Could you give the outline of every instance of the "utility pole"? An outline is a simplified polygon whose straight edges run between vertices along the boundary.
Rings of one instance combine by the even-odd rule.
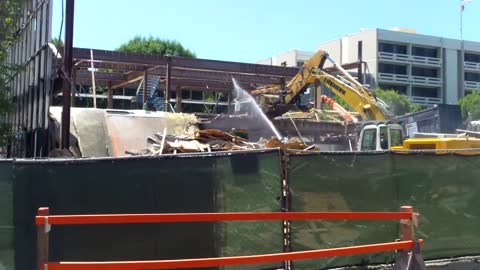
[[[460,0],[460,6],[461,4],[460,13],[460,40],[463,40],[463,18],[464,4],[463,0]]]
[[[63,97],[61,127],[61,148],[68,149],[70,145],[70,121],[71,99],[71,95],[72,61],[73,35],[74,23],[74,0],[66,0],[66,7],[65,30],[65,35],[64,58],[64,70],[67,78],[64,78],[63,91]]]

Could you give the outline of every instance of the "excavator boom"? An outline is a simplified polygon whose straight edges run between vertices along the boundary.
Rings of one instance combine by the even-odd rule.
[[[360,114],[364,120],[384,120],[389,118],[386,112],[385,105],[380,104],[381,101],[371,94],[362,89],[355,88],[342,81],[335,77],[321,70],[317,70],[313,77],[317,78],[322,82],[333,92],[343,100],[354,110]]]

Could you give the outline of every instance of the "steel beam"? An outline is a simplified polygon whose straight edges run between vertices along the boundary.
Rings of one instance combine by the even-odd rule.
[[[279,84],[281,81],[281,77],[275,77],[255,75],[236,74],[220,72],[213,72],[177,69],[172,66],[171,75],[172,78],[194,79],[199,79],[223,82],[230,82],[232,77],[238,81],[247,84],[258,84],[262,85],[273,84]],[[113,73],[95,72],[96,80],[99,81],[103,80],[122,81],[122,80],[131,81],[139,78],[143,78],[143,72],[134,71],[125,74],[119,73]],[[164,77],[166,73],[166,67],[161,67],[148,72],[152,75],[159,75]],[[77,76],[79,78],[91,77],[90,72],[83,70],[79,70]]]
[[[71,107],[75,107],[76,105],[76,98],[75,100],[76,93],[76,89],[77,88],[73,87],[71,97]],[[72,73],[72,81],[74,82],[76,81],[77,73],[78,72],[76,68],[73,68]]]
[[[216,81],[226,81],[231,82],[232,78],[235,78],[237,81],[246,83],[261,84],[263,85],[268,84],[276,84],[280,83],[281,77],[264,75],[254,75],[234,73],[224,72],[215,72],[209,71],[195,70],[181,69],[176,67],[172,67],[172,78],[181,78],[202,79]],[[164,67],[162,67],[151,71],[151,74],[162,75],[166,73]]]
[[[172,66],[171,61],[171,57],[167,57],[166,77],[165,84],[165,92],[164,96],[166,101],[169,101],[170,99],[171,81],[171,68]],[[169,107],[167,103],[165,107],[165,111],[167,112],[169,111]]]
[[[96,60],[94,60],[95,66],[95,67],[101,71],[101,69],[111,70],[122,71],[139,71],[143,72],[151,66],[139,65],[132,64],[126,63],[118,63],[104,62]],[[89,68],[90,66],[90,60],[81,59],[77,58],[73,58],[78,62],[74,65],[78,68]]]
[[[95,72],[95,80],[98,81],[127,81],[127,75],[126,75],[122,73],[113,73]],[[76,73],[76,79],[81,79],[90,78],[91,81],[91,72],[86,70],[77,70]]]
[[[183,112],[183,108],[182,95],[183,91],[182,91],[181,87],[177,87],[176,90],[176,101],[175,112],[179,113]]]
[[[349,63],[345,64],[342,64],[341,67],[346,70],[357,69],[361,64],[362,63],[358,61],[356,62]],[[327,67],[329,68],[325,68],[325,71],[330,72],[334,72],[339,70],[335,67]]]
[[[170,89],[176,89],[177,86],[184,90],[201,90],[209,92],[210,91],[216,91],[227,92],[232,90],[233,86],[232,82],[221,82],[204,80],[200,80],[180,78],[171,78],[171,84]],[[121,81],[112,81],[112,88],[115,89],[122,87],[131,88],[137,88],[139,84],[134,82],[141,80],[143,76],[127,82]],[[91,85],[91,78],[84,77],[82,78],[77,78],[77,83],[83,85]],[[108,80],[101,81],[97,80],[97,84],[103,86],[108,86]],[[166,86],[166,81],[164,80],[160,83],[163,90]],[[248,90],[254,89],[245,84],[241,86]]]
[[[285,67],[266,65],[221,61],[215,60],[199,59],[180,57],[175,57],[171,56],[172,66],[192,69],[231,72],[249,74],[261,74],[275,76],[293,76],[298,72],[299,68],[291,67]],[[96,60],[106,62],[121,64],[132,64],[150,66],[166,66],[167,60],[166,56],[129,53],[118,52],[114,51],[94,50],[94,54],[96,55]],[[89,49],[75,48],[73,51],[74,58],[78,60],[89,59]]]
[[[142,103],[145,105],[147,101],[148,89],[148,75],[149,75],[147,71],[144,71],[143,81],[144,79],[143,88],[143,95],[142,99],[143,97]]]
[[[203,91],[208,92],[230,92],[233,86],[229,86],[222,83],[206,83],[202,81],[195,80],[179,81],[175,79],[172,79],[171,89],[175,89],[179,87],[183,90]],[[117,89],[122,87],[135,89],[139,86],[137,82],[112,81],[112,88]],[[91,78],[79,78],[75,83],[86,86],[91,85]],[[108,81],[97,81],[97,85],[100,86],[108,87]],[[161,85],[164,90],[165,84]],[[142,76],[140,79],[144,77]]]
[[[107,100],[107,107],[108,109],[112,109],[113,107],[113,93],[112,82],[110,81],[108,81],[108,85]]]
[[[181,78],[171,78],[171,85],[175,85],[180,86],[184,89],[188,89],[190,87],[203,88],[207,90],[210,88],[219,89],[224,89],[229,91],[234,88],[232,82],[219,82],[204,80],[187,79]],[[166,81],[162,81],[160,86],[165,87],[166,85]],[[170,87],[171,90],[174,87]]]
[[[116,89],[122,87],[123,87],[127,88],[131,86],[138,81],[142,80],[143,78],[143,76],[142,76],[135,78],[128,81],[117,81],[114,83],[113,84],[112,89]],[[135,88],[139,86],[137,85],[136,85]]]

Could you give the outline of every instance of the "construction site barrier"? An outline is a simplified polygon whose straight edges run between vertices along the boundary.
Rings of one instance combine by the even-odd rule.
[[[49,208],[39,208],[35,221],[37,228],[37,260],[38,270],[91,270],[110,269],[121,270],[198,268],[269,263],[352,255],[400,250],[409,252],[407,268],[409,269],[414,248],[423,245],[423,240],[414,240],[414,227],[418,225],[419,214],[414,212],[412,206],[401,206],[401,212],[252,212],[246,213],[242,212],[228,213],[186,213],[164,214],[116,214],[74,215],[49,215]],[[50,262],[48,252],[48,236],[52,225],[114,224],[137,223],[191,222],[245,221],[283,221],[286,220],[400,220],[401,232],[401,240],[393,242],[315,250],[257,255],[213,258],[167,260],[130,261],[71,262]]]

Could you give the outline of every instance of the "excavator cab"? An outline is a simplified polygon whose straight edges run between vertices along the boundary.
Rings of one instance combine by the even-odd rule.
[[[388,150],[393,146],[401,146],[403,142],[403,132],[401,126],[397,124],[385,123],[381,123],[374,124],[366,124],[362,127],[360,132],[359,139],[357,147],[357,151],[384,151]]]

